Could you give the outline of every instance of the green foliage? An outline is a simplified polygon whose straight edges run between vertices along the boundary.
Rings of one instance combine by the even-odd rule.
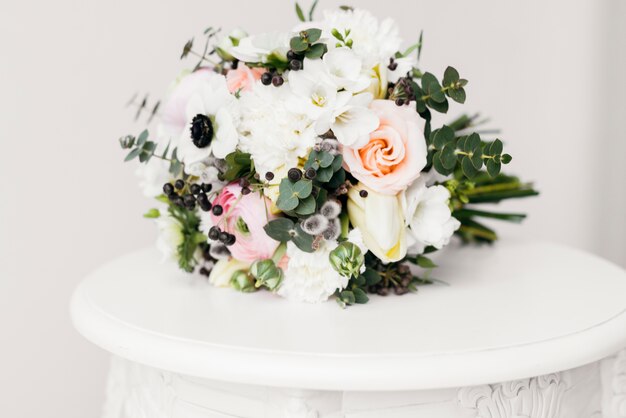
[[[295,4],[295,8],[296,14],[298,18],[301,22],[306,22],[307,18],[306,18],[303,10],[297,1]],[[311,21],[313,20],[314,11],[315,11],[318,1],[319,0],[315,0],[312,4],[309,10],[308,14],[308,20]]]
[[[129,149],[131,150],[126,156],[124,160],[126,162],[138,158],[140,163],[147,163],[154,157],[171,162],[170,163],[169,172],[175,177],[181,173],[183,165],[177,158],[177,150],[175,147],[170,153],[170,146],[168,145],[162,153],[158,154],[155,153],[157,146],[155,142],[148,140],[149,136],[148,130],[143,130],[137,138],[131,135],[127,135],[119,139],[121,149]]]
[[[283,277],[283,271],[277,267],[272,259],[266,259],[264,260],[258,260],[253,263],[250,268],[249,273],[256,281],[255,288],[264,287],[271,291],[276,290],[281,284]]]
[[[290,40],[290,48],[297,53],[303,54],[310,59],[314,59],[322,57],[328,50],[325,43],[315,43],[320,39],[322,31],[317,28],[311,28],[300,32],[297,36],[292,37]]]
[[[160,212],[159,210],[155,208],[150,208],[143,216],[144,218],[153,219],[159,218],[160,216]]]
[[[416,264],[420,267],[427,269],[431,269],[437,267],[437,265],[429,258],[423,255],[418,255],[415,260],[415,264]]]
[[[226,171],[222,175],[223,179],[230,182],[240,178],[254,175],[254,166],[250,154],[238,150],[228,154],[225,158],[225,160],[227,167]]]
[[[313,185],[313,181],[304,178],[295,182],[293,182],[287,178],[283,178],[279,186],[279,196],[276,203],[279,209],[288,213],[294,213],[303,216],[309,215],[315,212],[316,208],[316,203],[315,199],[312,195]]]
[[[255,285],[256,281],[249,273],[243,270],[236,270],[233,274],[230,280],[230,284],[233,289],[246,293],[254,292],[259,289]]]
[[[457,137],[453,129],[445,125],[441,128],[432,131],[428,139],[428,146],[429,150],[428,161],[439,174],[450,175],[459,167],[466,178],[473,179],[486,164],[487,173],[493,178],[499,174],[502,164],[506,164],[512,160],[509,154],[502,154],[504,144],[498,139],[489,143],[483,142],[478,133]]]
[[[466,95],[464,88],[468,81],[460,78],[457,70],[452,67],[447,67],[444,73],[442,84],[432,73],[426,72],[421,75],[421,85],[414,80],[412,84],[416,102],[416,109],[421,116],[429,122],[431,118],[429,108],[440,113],[447,113],[449,107],[448,98],[458,103],[465,103]]]
[[[364,262],[364,256],[360,248],[356,245],[348,241],[345,241],[340,243],[337,247],[330,252],[329,257],[329,261],[332,267],[341,275],[349,278],[354,277],[358,277]]]
[[[200,247],[207,245],[207,237],[199,231],[200,220],[195,212],[172,204],[169,205],[168,210],[169,215],[177,221],[180,226],[183,239],[181,244],[177,247],[177,257],[180,268],[187,272],[192,272],[196,265],[197,261],[195,257],[196,250]]]
[[[315,238],[303,231],[299,223],[296,224],[295,222],[288,218],[284,217],[285,218],[278,218],[270,221],[263,227],[268,236],[269,236],[277,241],[285,243],[291,241],[301,250],[305,252],[314,252],[313,243]]]

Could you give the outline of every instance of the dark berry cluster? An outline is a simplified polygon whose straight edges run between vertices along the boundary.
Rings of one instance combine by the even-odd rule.
[[[411,84],[411,80],[407,77],[401,77],[397,82],[397,83],[389,88],[389,93],[390,99],[395,100],[395,105],[402,106],[409,103],[414,97],[414,92],[413,88]]]
[[[248,195],[252,191],[250,187],[251,186],[250,181],[246,178],[244,177],[239,179],[239,185],[242,189],[241,191],[242,195]]]
[[[302,69],[303,67],[303,63],[304,55],[298,53],[292,50],[289,50],[286,55],[287,55],[287,59],[289,60],[289,69],[293,71],[297,71]]]
[[[261,82],[265,85],[269,85],[271,84],[275,86],[275,87],[279,87],[284,83],[284,79],[282,75],[278,73],[276,69],[271,69],[261,75]]]
[[[164,194],[167,196],[170,202],[178,206],[191,210],[195,209],[197,204],[203,211],[209,211],[212,207],[207,194],[211,191],[213,185],[205,183],[201,184],[190,183],[188,184],[180,178],[174,184],[168,183],[164,184],[163,189]]]
[[[408,265],[404,264],[398,264],[393,269],[388,269],[380,282],[368,288],[368,292],[377,294],[382,296],[386,296],[392,292],[399,296],[410,292],[410,285],[413,280],[413,276]]]
[[[236,241],[236,236],[220,229],[218,226],[213,226],[209,231],[208,236],[211,240],[220,242],[227,246],[233,245]]]

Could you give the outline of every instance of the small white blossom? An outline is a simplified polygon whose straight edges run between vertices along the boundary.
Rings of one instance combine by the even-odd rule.
[[[244,62],[266,62],[269,56],[273,56],[279,59],[286,61],[286,54],[289,49],[289,43],[291,36],[287,33],[271,32],[250,36],[240,39],[238,45],[233,47],[230,52],[234,57]]]
[[[184,238],[182,232],[182,227],[178,221],[170,216],[166,211],[162,211],[161,216],[155,219],[158,230],[158,236],[156,244],[158,250],[161,252],[163,261],[171,260],[175,260],[176,258],[178,246],[182,243]]]
[[[298,249],[293,243],[288,242],[286,255],[289,259],[284,274],[283,281],[277,293],[288,299],[301,302],[315,303],[324,302],[338,290],[344,289],[348,283],[348,278],[341,276],[331,265],[329,261],[329,253],[336,247],[336,243],[322,242],[319,249],[311,253],[307,253]]]

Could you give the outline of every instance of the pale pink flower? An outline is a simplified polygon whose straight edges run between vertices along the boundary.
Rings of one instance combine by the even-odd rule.
[[[230,92],[235,93],[241,91],[247,91],[251,90],[256,81],[260,79],[265,70],[261,68],[250,68],[240,62],[236,69],[230,69],[226,75],[227,86]]]
[[[223,209],[222,215],[216,216],[211,212],[211,221],[213,225],[218,225],[222,230],[235,235],[236,241],[233,245],[228,247],[233,257],[238,260],[250,262],[261,259],[271,258],[280,243],[267,236],[264,227],[268,221],[277,218],[270,211],[271,201],[255,192],[244,195],[240,194],[242,189],[237,183],[232,183],[224,187],[212,205],[220,205]]]

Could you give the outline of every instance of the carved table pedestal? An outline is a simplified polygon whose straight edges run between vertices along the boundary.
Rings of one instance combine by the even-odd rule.
[[[460,418],[626,418],[626,274],[619,268],[594,256],[551,244],[507,241],[490,248],[452,248],[444,252],[435,277],[449,284],[421,287],[418,293],[399,297],[372,297],[368,304],[342,310],[334,303],[315,305],[291,303],[268,293],[242,294],[209,286],[203,279],[178,272],[175,265],[159,264],[157,254],[151,250],[138,252],[109,263],[88,277],[77,289],[72,300],[72,315],[76,328],[89,340],[113,354],[103,418]]]

